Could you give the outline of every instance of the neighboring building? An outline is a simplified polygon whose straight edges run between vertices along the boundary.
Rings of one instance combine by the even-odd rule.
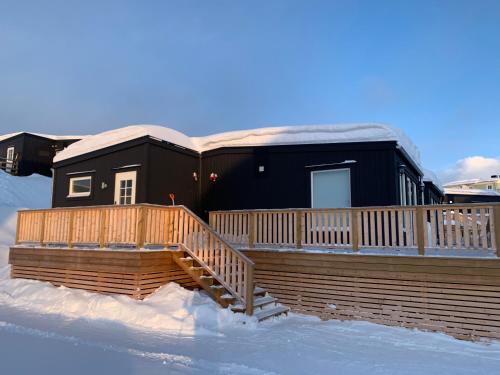
[[[56,154],[71,144],[84,138],[80,136],[58,136],[21,132],[0,136],[0,169],[4,170],[5,172],[20,176],[27,176],[35,173],[50,177],[53,159]]]
[[[444,202],[450,204],[475,203],[481,203],[500,202],[500,193],[496,191],[492,190],[486,190],[466,188],[467,189],[448,188],[444,188],[445,195]]]
[[[138,203],[171,204],[170,194],[175,194],[175,204],[183,204],[204,215],[210,210],[309,207],[331,207],[407,205],[420,203],[422,193],[422,173],[417,149],[401,131],[386,125],[373,124],[335,125],[270,128],[225,133],[204,137],[191,138],[172,129],[150,125],[125,127],[89,137],[70,146],[54,158],[53,207]]]
[[[438,177],[430,170],[424,169],[424,173],[423,182],[424,186],[423,191],[423,196],[422,200],[426,205],[441,204],[444,198],[444,192],[443,187]]]
[[[493,175],[488,179],[474,179],[458,181],[450,182],[444,185],[445,188],[456,189],[465,189],[488,190],[492,190],[500,193],[500,172],[499,174]]]

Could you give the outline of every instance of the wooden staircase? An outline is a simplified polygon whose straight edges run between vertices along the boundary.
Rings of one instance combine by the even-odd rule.
[[[269,295],[266,290],[257,286],[254,286],[252,298],[246,298],[250,300],[251,308],[247,308],[248,301],[244,301],[235,293],[225,286],[225,282],[214,270],[201,260],[188,248],[182,245],[169,246],[169,250],[173,252],[173,258],[177,265],[189,275],[209,296],[223,307],[232,309],[232,311],[239,313],[245,313],[249,315],[255,315],[258,321],[262,321],[283,314],[287,314],[290,309],[277,303],[277,299]]]

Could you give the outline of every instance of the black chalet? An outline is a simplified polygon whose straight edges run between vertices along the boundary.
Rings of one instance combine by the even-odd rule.
[[[69,145],[82,139],[82,137],[76,136],[56,136],[22,132],[0,136],[0,169],[4,170],[5,172],[20,176],[28,176],[34,173],[50,177],[52,174],[51,168],[52,168],[53,159],[57,152],[61,151]]]
[[[166,205],[177,204],[185,205],[205,217],[211,210],[289,208],[312,207],[318,208],[405,205],[421,204],[424,197],[423,174],[419,166],[418,153],[409,139],[398,129],[379,124],[330,125],[267,128],[218,134],[205,137],[189,137],[172,129],[149,125],[131,126],[113,130],[87,138],[70,146],[56,156],[54,166],[53,207],[147,203]]]

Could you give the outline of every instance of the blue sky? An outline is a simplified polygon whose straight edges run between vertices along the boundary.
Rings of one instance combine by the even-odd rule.
[[[0,0],[0,133],[22,130],[67,134],[93,133],[134,123],[164,124],[193,136],[223,131],[276,125],[363,122],[384,122],[403,128],[420,148],[424,164],[439,171],[452,166],[457,160],[476,155],[500,160],[500,1],[494,1],[241,1],[8,1]]]

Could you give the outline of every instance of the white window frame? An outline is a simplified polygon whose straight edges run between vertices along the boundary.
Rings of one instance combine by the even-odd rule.
[[[352,196],[351,175],[351,169],[349,168],[333,168],[335,169],[330,169],[311,171],[310,176],[310,190],[311,208],[315,208],[313,204],[314,200],[314,174],[318,173],[322,173],[336,171],[348,171],[349,179],[348,178],[349,184],[349,196],[350,194],[349,202],[350,204],[348,208],[352,207]]]
[[[9,146],[6,151],[6,161],[5,165],[6,169],[6,172],[10,173],[11,172],[14,165],[15,153],[15,147],[13,146]]]
[[[123,172],[119,172],[115,174],[115,181],[114,204],[117,205],[128,205],[126,204],[120,204],[120,188],[119,181],[124,180],[132,180],[131,197],[131,201],[130,205],[136,204],[137,186],[137,173],[136,169],[131,171]]]
[[[9,161],[14,161],[15,157],[15,147],[13,146],[11,146],[7,148],[6,155],[6,160]],[[9,154],[11,153],[11,155],[9,158]]]
[[[91,195],[92,191],[92,176],[83,176],[79,177],[74,177],[70,178],[69,185],[69,192],[67,197],[69,198],[76,197],[87,197]],[[90,180],[90,188],[89,192],[73,192],[74,182],[81,181],[84,180]]]

